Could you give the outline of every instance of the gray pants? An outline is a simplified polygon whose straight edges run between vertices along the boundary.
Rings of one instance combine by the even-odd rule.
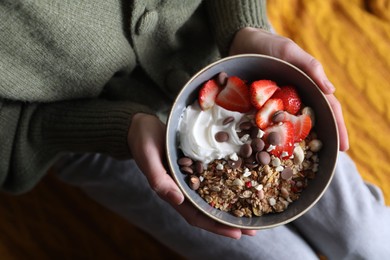
[[[380,190],[374,186],[366,184],[362,179],[352,161],[345,153],[341,153],[339,159],[334,178],[329,188],[322,198],[314,207],[301,217],[290,224],[271,229],[258,231],[256,237],[243,236],[239,241],[213,234],[190,225],[167,203],[159,198],[150,188],[146,179],[140,171],[133,160],[120,161],[98,154],[74,155],[67,156],[56,165],[61,179],[84,190],[91,198],[124,217],[130,222],[145,231],[170,248],[189,259],[292,259],[318,259],[318,253],[325,255],[330,259],[390,259],[390,208],[384,205],[383,196]]]

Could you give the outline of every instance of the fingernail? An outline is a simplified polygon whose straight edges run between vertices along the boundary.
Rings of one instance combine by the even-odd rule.
[[[240,231],[239,233],[235,233],[230,235],[230,238],[237,240],[241,239],[242,235],[242,234]]]
[[[328,80],[325,80],[324,83],[329,92],[333,93],[334,91],[335,93],[335,88],[333,84]]]
[[[256,235],[256,231],[249,231],[245,233],[245,235],[250,236],[255,236]]]
[[[171,191],[170,190],[167,194],[167,198],[170,199],[168,200],[175,204],[178,205],[182,204],[184,200],[184,196],[179,192],[175,190]]]

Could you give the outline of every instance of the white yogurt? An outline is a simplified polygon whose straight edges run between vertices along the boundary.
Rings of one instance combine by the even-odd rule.
[[[196,100],[192,105],[188,106],[183,113],[179,125],[180,147],[184,154],[194,160],[201,161],[206,164],[216,159],[228,158],[229,155],[239,152],[241,146],[244,144],[240,139],[237,134],[238,125],[245,115],[242,113],[230,111],[216,105],[209,109],[204,111],[201,108]],[[217,142],[215,138],[215,134],[221,131],[227,132],[229,135],[229,140],[225,142]],[[223,121],[228,117],[233,117],[234,121],[223,126]]]

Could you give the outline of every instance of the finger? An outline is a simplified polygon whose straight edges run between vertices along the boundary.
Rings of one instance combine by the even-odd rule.
[[[184,196],[177,186],[176,184],[166,172],[167,171],[161,171],[162,174],[152,174],[147,176],[151,187],[162,199],[172,204],[174,204],[178,205],[182,204],[184,200]]]
[[[345,151],[349,149],[349,141],[347,129],[345,124],[341,106],[339,102],[334,95],[326,95],[327,98],[331,106],[334,113],[339,134],[340,144],[340,149],[341,151]]]
[[[255,230],[249,230],[243,229],[241,230],[243,235],[251,236],[255,236],[257,233],[257,231]]]
[[[330,94],[334,93],[335,89],[333,85],[326,76],[325,72],[321,63],[312,56],[303,50],[302,48],[292,41],[287,39],[280,40],[280,43],[278,49],[274,50],[280,58],[290,63],[299,68],[307,74],[320,88],[325,94]]]
[[[179,189],[176,184],[166,171],[161,160],[162,156],[159,151],[155,149],[153,145],[145,145],[149,147],[149,149],[145,149],[147,155],[148,160],[143,160],[140,167],[144,173],[151,187],[161,198],[170,203],[175,204],[180,204],[184,201],[184,197],[182,193]]]
[[[184,200],[184,196],[174,181],[167,172],[163,164],[162,158],[164,158],[164,137],[165,128],[163,124],[155,118],[151,118],[152,122],[147,122],[150,124],[148,129],[151,131],[141,142],[142,147],[136,155],[137,163],[139,167],[145,175],[151,187],[161,198],[170,203],[177,204],[181,204]]]
[[[235,239],[240,239],[242,234],[240,229],[232,227],[227,226],[217,222],[214,220],[208,217],[202,213],[197,209],[191,205],[187,200],[183,204],[179,205],[172,205],[186,220],[190,225],[203,229],[216,234]]]

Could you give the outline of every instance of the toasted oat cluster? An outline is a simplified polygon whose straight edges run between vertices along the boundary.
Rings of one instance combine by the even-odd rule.
[[[287,208],[289,204],[298,199],[303,189],[308,185],[308,181],[314,178],[318,169],[319,159],[317,154],[318,150],[317,140],[313,132],[307,138],[299,143],[295,148],[293,158],[283,159],[271,155],[269,164],[264,165],[256,161],[252,162],[239,157],[236,161],[221,159],[208,164],[206,169],[202,169],[198,162],[192,162],[192,160],[186,157],[181,158],[181,163],[186,162],[187,168],[188,180],[190,187],[197,191],[202,198],[213,207],[233,214],[238,217],[246,217],[259,216],[270,213],[281,212]],[[300,157],[303,153],[303,159]]]

